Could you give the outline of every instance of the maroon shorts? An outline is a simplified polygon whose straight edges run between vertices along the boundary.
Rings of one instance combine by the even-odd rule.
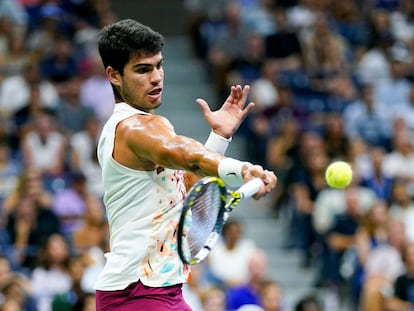
[[[141,310],[162,311],[192,311],[183,298],[181,284],[165,287],[150,287],[143,285],[139,280],[138,282],[130,284],[126,289],[113,291],[96,291],[96,311],[137,311]]]

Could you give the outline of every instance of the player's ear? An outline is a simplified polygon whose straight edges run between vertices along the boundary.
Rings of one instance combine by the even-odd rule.
[[[106,69],[106,74],[111,84],[116,86],[120,86],[121,81],[120,83],[121,76],[118,70],[115,70],[113,67],[109,66]]]

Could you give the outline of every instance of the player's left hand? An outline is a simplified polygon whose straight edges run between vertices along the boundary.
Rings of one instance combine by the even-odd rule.
[[[248,94],[250,90],[250,86],[246,85],[243,87],[239,85],[235,86],[232,86],[228,97],[221,107],[221,108],[215,111],[211,111],[210,107],[206,101],[200,98],[196,100],[200,107],[205,118],[213,131],[219,135],[226,138],[230,138],[236,131],[249,112],[256,105],[252,102],[250,102],[246,105]]]

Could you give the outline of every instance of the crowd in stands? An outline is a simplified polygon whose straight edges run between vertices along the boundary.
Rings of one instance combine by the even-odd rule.
[[[352,302],[354,311],[410,311],[414,305],[414,5],[411,0],[183,0],[190,16],[188,28],[195,55],[202,60],[220,103],[232,84],[249,84],[256,107],[246,120],[239,132],[247,141],[246,156],[252,161],[274,170],[278,177],[278,186],[271,201],[274,214],[290,224],[287,246],[303,251],[303,266],[319,270],[314,287],[335,289]],[[97,35],[99,28],[118,19],[108,0],[1,0],[0,5],[0,311],[95,311],[93,282],[104,261],[103,255],[108,249],[108,231],[102,199],[103,191],[96,155],[96,143],[102,125],[112,111],[114,102],[111,88],[106,78],[97,51]],[[191,279],[184,287],[185,296],[195,311],[255,310],[284,311],[283,285],[268,278],[266,254],[251,241],[244,238],[241,223],[229,220],[223,232],[223,236],[205,263],[193,267]],[[337,158],[352,163],[354,174],[352,184],[344,190],[328,188],[324,178],[325,167]],[[296,311],[324,309],[317,296],[306,296],[295,304]]]
[[[93,283],[104,262],[103,254],[108,250],[108,230],[102,198],[103,192],[100,169],[96,157],[96,145],[102,124],[112,112],[114,101],[111,86],[107,80],[97,49],[97,34],[101,27],[118,19],[108,0],[75,1],[71,0],[1,0],[0,5],[0,311],[90,311],[95,310],[95,297]]]
[[[289,223],[289,239],[286,246],[303,251],[303,267],[312,267],[318,271],[314,287],[333,289],[351,301],[352,310],[372,311],[389,310],[414,310],[414,275],[412,271],[412,245],[414,238],[414,2],[409,0],[353,0],[345,1],[323,0],[247,0],[219,1],[186,0],[185,5],[190,14],[188,29],[194,53],[205,65],[207,74],[221,102],[231,84],[251,84],[251,99],[257,104],[254,112],[249,115],[240,132],[246,140],[246,153],[249,160],[260,163],[276,172],[278,184],[271,206],[276,216]],[[352,165],[354,173],[352,184],[345,189],[334,189],[327,186],[324,177],[326,166],[334,160],[345,160]]]

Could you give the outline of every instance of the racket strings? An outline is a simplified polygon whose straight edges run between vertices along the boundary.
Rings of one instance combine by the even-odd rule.
[[[205,185],[202,191],[198,192],[196,197],[192,201],[191,211],[189,211],[191,220],[191,225],[189,228],[187,235],[187,240],[192,259],[203,247],[211,232],[214,231],[218,215],[223,204],[223,200],[221,190],[215,183]]]

